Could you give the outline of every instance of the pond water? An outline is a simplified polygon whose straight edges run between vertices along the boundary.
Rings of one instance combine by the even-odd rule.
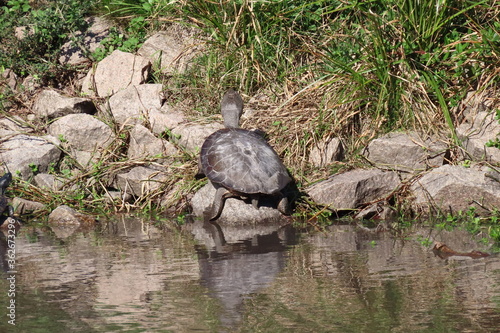
[[[120,216],[113,220],[100,222],[98,226],[89,230],[54,227],[22,227],[15,238],[15,273],[9,273],[6,231],[0,234],[0,252],[4,277],[0,281],[0,305],[6,312],[11,300],[15,300],[15,326],[11,325],[7,316],[3,315],[0,321],[0,332],[500,332],[500,257],[496,254],[476,259],[464,256],[439,257],[423,239],[442,242],[452,249],[461,252],[476,250],[488,252],[488,244],[462,230],[450,231],[416,228],[408,235],[395,237],[389,232],[370,232],[354,225],[338,223],[321,232],[299,234],[288,226],[232,227],[216,226],[196,221],[180,229],[127,216]],[[15,298],[8,293],[14,286]],[[13,275],[16,282],[6,280]]]

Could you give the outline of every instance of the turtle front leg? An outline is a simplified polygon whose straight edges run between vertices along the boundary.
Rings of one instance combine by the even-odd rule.
[[[221,214],[224,207],[225,201],[228,198],[233,196],[231,192],[229,192],[226,188],[222,187],[218,187],[220,188],[217,188],[211,208],[209,210],[208,216],[210,221],[213,221],[220,217]]]

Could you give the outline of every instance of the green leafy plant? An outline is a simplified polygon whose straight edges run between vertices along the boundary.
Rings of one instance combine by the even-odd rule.
[[[142,17],[136,17],[138,18],[133,18],[128,26],[123,34],[120,29],[116,28],[110,29],[109,35],[101,42],[101,46],[99,47],[93,52],[92,57],[95,61],[100,61],[115,50],[119,50],[125,52],[135,52],[141,45],[144,41],[146,34],[147,21]]]
[[[58,81],[64,76],[59,74],[64,70],[57,62],[61,45],[71,39],[75,32],[83,29],[87,24],[84,19],[95,1],[82,2],[75,0],[59,0],[49,1],[43,4],[22,0],[12,0],[7,2],[7,5],[0,14],[0,40],[0,66],[11,69],[20,76],[37,75],[43,83]],[[22,39],[17,37],[13,30],[19,27],[24,27]]]
[[[35,174],[39,172],[39,166],[37,164],[31,163],[28,165],[31,171]]]

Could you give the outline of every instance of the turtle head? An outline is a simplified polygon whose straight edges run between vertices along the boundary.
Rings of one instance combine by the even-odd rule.
[[[243,108],[243,101],[241,97],[238,92],[233,89],[229,89],[224,95],[221,102],[221,112],[224,119],[224,124],[226,128],[239,128],[239,121],[242,114]]]

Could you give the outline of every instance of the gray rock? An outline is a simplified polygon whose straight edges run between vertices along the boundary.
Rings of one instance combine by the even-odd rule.
[[[23,134],[33,132],[32,128],[27,126],[24,120],[16,116],[6,118],[0,118],[0,138],[5,138],[10,136],[14,136],[22,133]]]
[[[366,158],[380,168],[385,168],[394,170],[410,172],[417,171],[422,171],[432,167],[438,167],[443,165],[448,149],[447,145],[441,142],[429,138],[423,139],[417,134],[413,133],[390,133],[382,137],[372,140],[363,153]]]
[[[48,89],[41,92],[35,102],[33,108],[34,112],[38,117],[51,119],[64,116],[70,114],[83,113],[92,114],[96,112],[96,108],[91,100],[86,98],[68,97],[64,96],[53,90]]]
[[[41,211],[45,209],[45,205],[41,203],[24,199],[16,197],[12,200],[12,206],[14,207],[15,211],[16,214],[20,215],[33,213],[37,211]]]
[[[499,136],[500,132],[500,125],[496,117],[495,113],[479,112],[475,117],[473,122],[471,124],[465,123],[461,125],[457,128],[457,136],[463,141],[463,145],[468,154],[470,154],[474,159],[481,160],[485,160],[489,162],[498,163],[500,162],[500,149],[493,147],[486,147],[485,144],[491,140],[494,141],[500,138]]]
[[[115,180],[115,187],[121,190],[122,194],[126,195],[130,194],[139,197],[146,195],[159,189],[166,178],[165,173],[150,168],[139,166],[140,167],[135,167],[126,173],[118,174]]]
[[[399,186],[400,182],[397,172],[384,171],[377,169],[370,169],[366,170],[358,169],[332,176],[328,179],[313,185],[306,189],[309,196],[318,204],[324,205],[333,210],[348,210],[355,209],[364,204],[389,196]]]
[[[125,125],[144,124],[148,122],[149,118],[149,113],[151,109],[157,110],[161,108],[163,98],[162,95],[162,84],[142,84],[140,85],[132,85],[123,90],[118,92],[109,99],[109,107],[116,122],[120,125]]]
[[[22,85],[25,91],[32,93],[33,93],[38,90],[37,89],[41,88],[41,83],[36,78],[31,75],[27,75],[29,76],[25,77],[22,83]]]
[[[35,175],[34,180],[35,184],[39,187],[43,189],[46,189],[54,191],[60,190],[63,187],[64,183],[62,180],[58,179],[55,175],[51,174],[44,173],[40,173],[40,174]]]
[[[395,209],[389,205],[388,201],[381,201],[369,205],[365,208],[358,212],[353,218],[360,219],[368,219],[387,220],[391,221],[396,219],[397,213]]]
[[[25,38],[34,34],[34,31],[32,27],[26,26],[19,26],[15,28],[14,34],[18,40],[22,40]]]
[[[224,128],[223,124],[213,123],[205,125],[191,124],[182,124],[172,130],[172,134],[176,136],[177,143],[185,148],[189,151],[194,153],[198,153],[206,138],[211,134],[220,129]]]
[[[0,144],[0,160],[4,162],[9,170],[14,176],[18,176],[24,180],[27,180],[34,175],[34,171],[43,172],[47,171],[49,165],[57,163],[61,155],[61,151],[55,145],[40,137],[24,135],[22,134],[13,137]]]
[[[318,142],[319,143],[315,144],[310,153],[309,160],[310,163],[317,167],[323,167],[333,162],[342,160],[344,153],[344,149],[341,140],[338,138],[332,138],[331,140]]]
[[[147,58],[116,50],[99,63],[94,71],[90,71],[82,82],[82,92],[91,96],[108,97],[132,85],[138,85],[144,83],[147,79],[149,75],[151,64]]]
[[[133,198],[131,194],[125,193],[120,192],[122,191],[106,191],[104,197],[107,202],[112,204],[113,203],[119,204],[124,203],[128,203],[132,202]]]
[[[93,52],[100,46],[100,42],[106,38],[109,34],[109,30],[112,25],[102,17],[92,17],[85,19],[89,25],[89,28],[83,33],[79,31],[74,34],[79,43],[77,43],[70,41],[62,45],[60,54],[59,61],[62,64],[80,65],[91,60],[85,56]]]
[[[160,109],[156,108],[149,109],[149,122],[152,130],[154,134],[159,134],[163,133],[168,130],[169,131],[178,126],[182,123],[186,121],[184,114],[182,112],[173,110],[167,105],[165,104]]]
[[[19,79],[18,77],[11,69],[7,68],[1,74],[0,79],[0,83],[1,83],[5,82],[10,89],[12,91],[16,91],[17,88],[19,83]]]
[[[75,149],[88,152],[93,152],[104,149],[112,142],[115,140],[115,135],[109,126],[103,122],[92,116],[87,114],[69,114],[57,120],[50,125],[48,131],[51,135],[59,138],[62,142],[63,146],[75,148]]]
[[[48,219],[48,223],[53,224],[76,225],[92,225],[95,223],[95,219],[92,216],[80,213],[68,206],[62,205],[53,210],[49,215]]]
[[[260,199],[258,209],[253,206],[251,202],[246,202],[243,200],[236,198],[229,198],[225,200],[225,205],[220,216],[217,220],[217,223],[231,225],[242,225],[269,223],[281,220],[285,217],[276,209],[272,207],[265,199]],[[191,201],[191,204],[194,214],[199,217],[203,217],[203,212],[212,205],[216,190],[210,182],[196,192]]]
[[[199,43],[192,38],[194,31],[178,24],[172,24],[167,31],[160,31],[147,39],[138,51],[139,55],[149,58],[151,62],[157,64],[163,73],[182,73],[188,68],[190,60],[196,55],[199,50]]]
[[[443,213],[455,213],[459,211],[466,211],[471,207],[475,207],[477,213],[483,214],[500,207],[500,174],[484,166],[475,166],[468,168],[456,165],[446,165],[432,170],[413,183],[410,188],[413,197],[412,204],[412,209],[426,213],[436,208]]]
[[[177,153],[177,150],[174,145],[166,140],[155,137],[147,128],[141,125],[135,125],[133,129],[130,132],[130,140],[128,154],[129,159],[135,159],[147,157],[154,158],[152,157],[162,158]]]
[[[452,108],[452,112],[456,114],[457,119],[464,118],[467,122],[472,123],[476,115],[480,112],[488,111],[494,108],[492,106],[494,98],[490,98],[493,96],[488,96],[489,94],[488,90],[481,89],[478,91],[468,91],[465,97],[456,107]]]

